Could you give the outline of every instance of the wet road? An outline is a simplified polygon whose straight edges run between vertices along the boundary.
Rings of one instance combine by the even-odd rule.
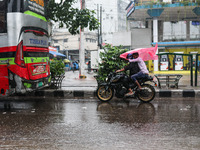
[[[181,150],[200,150],[200,100],[180,100],[155,100],[151,103],[147,104],[140,104],[136,101],[112,101],[109,103],[101,103],[96,100],[67,100],[27,99],[29,100],[13,101],[6,102],[0,101],[0,149],[5,150],[37,150],[47,150],[121,150],[166,150],[170,149]]]

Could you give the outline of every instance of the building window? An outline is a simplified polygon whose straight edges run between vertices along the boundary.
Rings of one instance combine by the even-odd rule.
[[[106,14],[106,19],[109,19],[109,14]]]
[[[63,42],[68,42],[68,39],[64,39]]]
[[[54,43],[58,43],[58,40],[54,40]]]
[[[96,43],[96,40],[91,38],[86,38],[86,42],[95,43]]]

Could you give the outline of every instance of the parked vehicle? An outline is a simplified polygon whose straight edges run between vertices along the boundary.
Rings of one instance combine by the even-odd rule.
[[[100,50],[91,51],[91,69],[95,72],[99,71],[98,70],[99,64],[101,62],[99,54],[101,54],[99,53],[105,51],[102,49],[98,49]]]
[[[113,72],[111,72],[108,76],[107,81],[99,84],[98,88],[96,92],[97,98],[101,101],[106,102],[110,101],[113,97],[114,95],[118,98],[125,98],[125,94],[128,93],[128,89],[123,85],[128,84],[134,92],[134,95],[130,97],[134,98],[138,98],[140,101],[145,102],[149,102],[153,100],[155,96],[155,88],[147,81],[152,82],[155,84],[153,80],[153,77],[149,76],[145,77],[147,78],[142,78],[138,79],[138,81],[142,87],[142,90],[139,90],[137,84],[134,83],[130,81],[129,76],[124,73],[120,73],[120,74]]]
[[[0,0],[0,11],[1,15],[0,20],[0,83],[0,96],[7,96],[18,93],[23,93],[47,86],[50,84],[50,65],[48,44],[48,40],[49,35],[48,30],[48,23],[46,17],[46,8],[47,0],[16,0],[12,1],[4,0]]]

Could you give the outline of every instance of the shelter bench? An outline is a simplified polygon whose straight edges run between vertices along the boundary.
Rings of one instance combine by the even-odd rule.
[[[173,86],[177,88],[178,89],[179,80],[180,80],[183,75],[179,74],[157,74],[153,75],[157,78],[158,83],[158,87],[161,88],[162,84],[163,85],[169,88],[169,87]]]

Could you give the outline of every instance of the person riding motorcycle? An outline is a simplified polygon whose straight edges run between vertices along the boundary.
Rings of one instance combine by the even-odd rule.
[[[131,76],[131,78],[138,86],[139,90],[143,89],[142,88],[140,84],[137,80],[139,78],[144,78],[148,76],[149,74],[149,70],[148,72],[145,62],[141,59],[143,58],[139,57],[139,55],[137,52],[132,54],[133,55],[133,59],[129,59],[129,62],[137,62],[140,69],[141,70],[137,73]]]
[[[130,71],[129,76],[129,77],[128,81],[123,83],[124,87],[127,87],[125,88],[129,89],[129,91],[126,95],[126,96],[133,95],[132,89],[129,87],[129,83],[131,80],[131,76],[138,73],[140,70],[140,69],[137,62],[129,62],[129,64],[125,66],[125,67],[121,69],[116,71],[116,72],[120,72],[129,70]],[[128,61],[130,59],[133,59],[133,55],[132,54],[128,54],[127,57]]]
[[[120,56],[120,58],[125,58],[130,63],[121,69],[109,73],[106,80],[100,84],[98,86],[96,93],[98,99],[103,102],[107,102],[109,101],[115,96],[118,98],[124,98],[128,97],[136,99],[138,99],[143,102],[149,102],[153,100],[155,96],[156,92],[154,86],[150,83],[154,83],[153,79],[154,78],[148,75],[148,71],[144,62],[141,57],[138,57],[138,53],[134,54],[131,54],[127,55],[127,53],[124,53],[123,57]],[[130,77],[126,74],[117,74],[117,72],[125,71],[126,70],[130,70]],[[132,79],[135,79],[135,82],[132,81]]]

